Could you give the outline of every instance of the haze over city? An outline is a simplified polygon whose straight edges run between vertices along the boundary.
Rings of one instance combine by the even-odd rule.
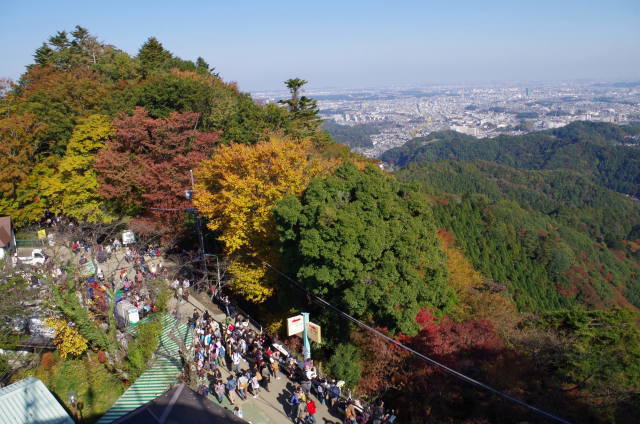
[[[640,3],[632,0],[600,1],[544,1],[524,2],[496,1],[485,2],[469,1],[446,2],[418,1],[399,2],[392,5],[384,1],[328,1],[312,5],[301,2],[204,2],[78,2],[3,2],[3,24],[0,28],[0,49],[3,59],[0,64],[0,77],[17,78],[32,61],[31,53],[51,34],[80,24],[103,39],[134,55],[149,36],[156,36],[167,49],[188,60],[201,56],[227,80],[237,81],[242,91],[279,89],[285,79],[298,76],[309,80],[309,88],[351,88],[444,83],[482,83],[502,81],[597,80],[631,80],[640,78]]]

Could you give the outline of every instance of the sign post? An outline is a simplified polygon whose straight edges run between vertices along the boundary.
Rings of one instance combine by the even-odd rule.
[[[304,319],[303,338],[303,356],[305,360],[305,361],[311,358],[311,351],[308,336],[309,313],[305,312],[301,313]]]
[[[303,338],[303,356],[305,361],[311,358],[311,353],[310,340],[318,344],[322,343],[321,334],[321,327],[318,325],[309,321],[309,313],[303,312],[300,314],[287,319],[287,332],[288,336],[299,335]]]

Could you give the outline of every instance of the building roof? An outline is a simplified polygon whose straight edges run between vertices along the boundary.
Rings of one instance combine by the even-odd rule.
[[[184,384],[180,384],[151,401],[113,422],[112,424],[178,424],[182,423],[195,424],[247,424],[247,421],[233,415],[232,411],[224,408],[207,398],[197,393]]]
[[[32,376],[0,389],[0,424],[75,424],[72,419],[52,394],[40,380],[33,377]]]
[[[0,216],[0,248],[5,248],[11,244],[12,238],[12,231],[11,218],[8,216]]]

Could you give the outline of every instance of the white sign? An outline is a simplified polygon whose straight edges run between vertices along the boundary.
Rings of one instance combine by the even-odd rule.
[[[307,335],[310,340],[316,343],[320,344],[321,342],[321,327],[318,325],[314,323],[310,322],[308,322],[307,329]]]
[[[123,244],[126,245],[130,244],[135,243],[135,233],[134,235],[133,231],[127,230],[125,231],[123,231],[122,236]]]
[[[134,308],[129,310],[128,313],[129,324],[134,324],[138,322],[140,320],[138,310]]]
[[[302,315],[296,315],[298,316],[291,317],[287,319],[287,325],[288,337],[303,332],[304,328],[304,319]]]

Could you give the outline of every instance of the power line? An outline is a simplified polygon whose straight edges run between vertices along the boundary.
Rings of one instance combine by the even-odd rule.
[[[289,281],[308,296],[316,303],[337,313],[342,318],[352,322],[361,328],[373,333],[379,337],[409,352],[420,359],[450,374],[459,379],[483,389],[497,396],[517,404],[551,420],[564,424],[571,424],[569,421],[538,408],[510,395],[472,378],[453,369],[403,344],[344,312],[308,290],[299,283],[264,260],[259,258],[262,262],[274,271]]]
[[[148,207],[144,207],[144,209],[156,210],[163,211],[186,211],[195,209],[193,207],[189,208],[162,208]]]

